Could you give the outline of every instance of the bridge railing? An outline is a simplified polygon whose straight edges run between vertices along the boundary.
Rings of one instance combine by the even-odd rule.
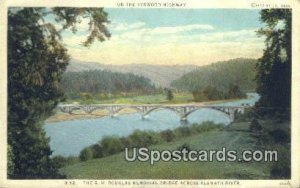
[[[79,105],[67,104],[65,105],[60,105],[59,104],[58,109],[63,112],[72,114],[74,112],[72,111],[81,110],[89,114],[96,110],[99,110],[104,109],[109,111],[111,116],[113,116],[120,112],[123,109],[128,108],[132,108],[136,109],[137,112],[142,113],[143,118],[146,114],[147,115],[153,111],[161,109],[167,109],[171,110],[175,112],[180,116],[181,120],[186,120],[188,115],[200,109],[211,109],[223,112],[224,113],[229,116],[229,118],[233,121],[236,113],[244,113],[245,109],[250,108],[251,108],[251,106],[246,104],[245,105],[237,106],[231,106],[209,105],[186,104],[177,105],[173,105],[153,104],[133,105],[123,104],[93,104]]]

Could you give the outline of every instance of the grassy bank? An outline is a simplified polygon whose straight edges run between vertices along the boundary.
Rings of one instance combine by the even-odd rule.
[[[226,179],[230,178],[235,179],[268,179],[270,176],[270,169],[272,164],[269,162],[212,162],[164,162],[160,161],[151,166],[149,162],[142,162],[138,161],[130,162],[125,161],[125,154],[123,152],[117,154],[99,159],[90,160],[66,167],[62,169],[62,172],[66,174],[68,178],[82,179],[80,178],[99,179],[170,179],[213,179],[215,178]],[[264,148],[268,146],[261,147],[257,146],[257,135],[249,131],[249,122],[241,122],[239,123],[234,123],[224,130],[214,130],[201,134],[197,134],[170,142],[157,145],[150,146],[149,149],[162,150],[174,150],[184,144],[189,146],[193,150],[210,150],[215,149],[219,150],[223,147],[229,150],[237,150],[238,154],[245,150],[251,150]],[[273,129],[274,125],[274,122],[263,122],[263,126],[267,129]],[[277,126],[289,128],[289,123],[277,123]],[[276,147],[276,145],[269,145],[270,149]]]

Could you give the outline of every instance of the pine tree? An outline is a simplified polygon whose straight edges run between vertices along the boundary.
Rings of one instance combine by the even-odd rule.
[[[262,58],[259,59],[259,63],[257,65],[258,73],[256,78],[257,82],[257,91],[261,97],[256,106],[256,110],[262,115],[271,115],[280,114],[284,115],[288,118],[290,118],[291,97],[291,10],[287,9],[267,9],[261,11],[261,21],[266,25],[258,31],[259,34],[266,37],[265,43],[266,45]]]
[[[172,91],[169,89],[168,88],[166,95],[167,100],[171,101],[172,99],[173,101],[174,96]]]
[[[56,21],[62,24],[64,30],[70,28],[75,32],[76,30],[76,25],[79,21],[80,15],[91,19],[90,29],[91,33],[88,37],[84,45],[89,45],[96,39],[101,41],[110,36],[103,23],[107,22],[107,14],[101,9],[47,8],[11,8],[8,13],[8,143],[12,149],[11,157],[10,159],[14,168],[7,174],[11,178],[60,178],[58,171],[50,157],[52,152],[49,146],[49,138],[46,138],[44,130],[42,126],[44,120],[52,114],[55,107],[64,98],[63,93],[59,87],[59,83],[65,70],[70,58],[65,47],[62,45],[60,33],[55,28],[53,24],[45,21],[44,16],[52,14],[56,17]]]

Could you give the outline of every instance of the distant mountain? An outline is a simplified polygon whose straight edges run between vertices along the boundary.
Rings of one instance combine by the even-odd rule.
[[[131,64],[117,65],[113,65],[103,64],[95,62],[87,62],[76,60],[72,60],[67,68],[67,72],[79,72],[89,70],[109,70],[113,72],[130,73],[141,76],[147,77],[157,86],[165,87],[169,87],[171,82],[179,78],[183,75],[195,69],[199,66],[193,65],[162,65],[140,64]]]
[[[214,87],[221,91],[225,91],[228,90],[229,86],[233,84],[238,85],[242,90],[247,91],[255,90],[256,86],[255,80],[256,71],[255,66],[258,60],[253,59],[237,58],[239,59],[234,59],[226,61],[219,62],[204,66],[202,66],[184,75],[178,79],[173,81],[170,85],[180,90],[191,91],[196,91],[203,90],[208,87]]]

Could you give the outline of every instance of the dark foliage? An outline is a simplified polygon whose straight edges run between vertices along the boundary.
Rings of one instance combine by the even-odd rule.
[[[252,119],[252,120],[249,126],[250,131],[254,132],[258,132],[262,130],[262,126],[260,124],[257,119]]]
[[[169,142],[173,141],[174,140],[176,136],[175,136],[174,132],[168,129],[169,130],[162,131],[160,134],[161,137],[164,141]]]
[[[185,143],[184,144],[178,147],[177,150],[181,151],[185,149],[185,150],[189,152],[190,150],[191,152],[191,148],[189,144]]]
[[[93,158],[93,152],[91,148],[89,147],[85,148],[80,152],[80,153],[79,157],[81,161],[86,161]]]
[[[119,138],[118,137],[110,136],[112,137],[107,137],[103,138],[103,140],[101,142],[102,155],[105,156],[111,155],[119,152],[123,150],[124,147],[121,142]]]
[[[72,165],[77,163],[81,160],[79,158],[74,156],[65,157],[58,155],[53,157],[52,158],[52,159],[57,168],[61,168],[68,165]]]
[[[278,143],[285,144],[290,142],[290,134],[285,131],[282,129],[276,129],[274,130],[269,132],[270,135],[273,139],[275,143]]]
[[[131,92],[142,93],[147,93],[154,90],[155,88],[151,83],[150,79],[146,78],[142,76],[138,76],[130,73],[120,73],[103,70],[92,70],[94,71],[72,72],[66,72],[63,77],[61,86],[66,93],[89,93],[106,94],[108,93],[113,94],[117,94],[122,92],[127,93]]]
[[[143,147],[158,143],[159,141],[156,135],[158,133],[156,133],[152,131],[144,131],[136,130],[129,136],[129,140],[130,139],[132,143],[132,147]]]
[[[278,162],[277,164],[272,166],[271,169],[271,178],[280,179],[286,178],[290,178],[291,176],[291,170],[290,165],[286,164],[288,162]]]
[[[291,96],[291,10],[287,9],[267,9],[261,11],[261,21],[265,23],[265,26],[258,33],[266,38],[265,43],[266,45],[263,56],[259,60],[257,67],[258,73],[256,78],[257,82],[257,91],[261,97],[259,101],[256,105],[257,112],[263,116],[267,115],[272,116],[280,114],[286,114],[286,116],[280,115],[283,117],[290,118]]]
[[[210,90],[210,91],[216,89],[221,93],[227,93],[229,89],[232,85],[238,86],[241,91],[254,91],[256,86],[254,81],[256,72],[255,69],[255,65],[257,61],[253,59],[235,59],[223,62],[213,63],[215,64],[199,67],[199,68],[184,75],[170,84],[180,90],[188,91],[192,92],[199,91]]]
[[[93,154],[93,158],[100,158],[104,156],[103,151],[104,153],[102,146],[98,144],[95,144],[89,147],[91,148]]]
[[[191,135],[191,131],[189,127],[179,127],[177,128],[176,128],[174,132],[175,132],[176,137],[180,138],[181,137],[185,137]]]
[[[67,163],[67,159],[65,157],[58,155],[59,156],[54,156],[52,159],[57,168],[60,168],[66,165]]]
[[[57,167],[54,162],[50,157],[52,152],[49,146],[49,140],[46,136],[42,126],[44,120],[52,114],[55,107],[64,98],[63,93],[59,86],[63,73],[68,65],[69,57],[66,50],[62,44],[60,33],[55,28],[53,24],[45,21],[44,17],[50,14],[56,18],[56,21],[62,24],[64,29],[72,28],[75,33],[76,25],[82,16],[91,20],[91,34],[88,38],[85,44],[88,45],[96,38],[100,40],[105,36],[109,38],[109,34],[103,24],[107,22],[106,13],[101,9],[52,8],[11,8],[8,12],[8,114],[8,142],[12,149],[13,172],[9,171],[8,174],[9,178],[23,179],[42,178],[61,178],[64,176],[59,175]],[[96,28],[97,32],[93,32]]]
[[[278,154],[278,161],[273,163],[271,167],[270,176],[270,178],[277,179],[287,179],[291,178],[291,155],[290,148],[285,146],[281,146],[277,148]]]
[[[166,92],[166,99],[169,101],[173,100],[174,96],[173,92],[171,91],[173,90],[167,89]]]
[[[170,142],[176,139],[189,136],[193,134],[197,134],[205,132],[216,129],[221,129],[225,126],[221,124],[215,124],[212,122],[204,122],[201,124],[194,124],[188,127],[177,127],[174,131],[170,130],[166,130],[158,133],[151,131],[143,131],[137,130],[133,133],[127,137],[122,137],[120,138],[112,136],[103,138],[99,143],[100,144],[95,144],[87,147],[83,149],[80,155],[81,156],[83,152],[88,149],[88,151],[92,151],[93,158],[100,158],[111,155],[121,152],[125,148],[140,147],[144,147],[164,142]],[[190,146],[185,147],[189,152]],[[101,155],[97,155],[97,153],[101,153]],[[89,153],[89,157],[91,156]]]
[[[199,91],[194,91],[192,92],[194,100],[194,101],[198,102],[210,100],[214,100],[229,99],[233,99],[246,97],[246,95],[245,93],[241,91],[239,86],[234,84],[230,84],[227,92],[224,92],[219,90],[215,87],[209,86],[205,87],[203,90]]]

